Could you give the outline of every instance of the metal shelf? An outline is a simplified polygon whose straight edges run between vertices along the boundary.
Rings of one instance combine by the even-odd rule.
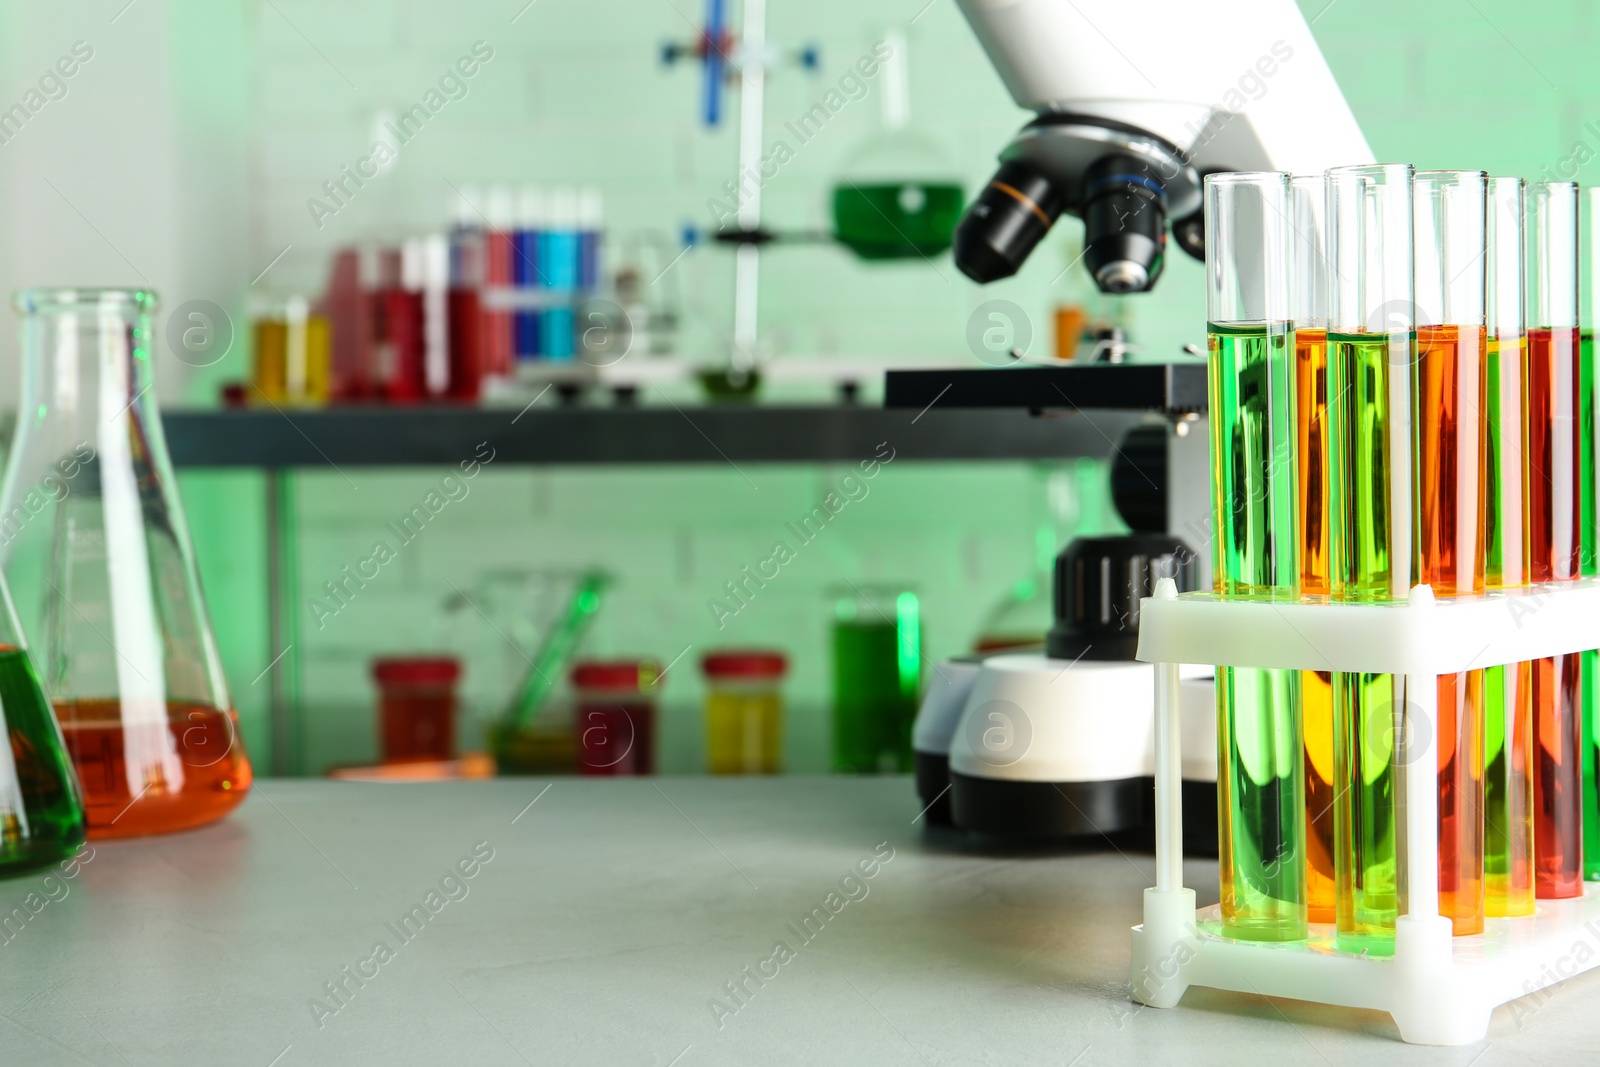
[[[1029,370],[891,372],[886,406],[769,406],[761,405],[532,408],[445,406],[403,408],[355,407],[312,409],[173,410],[162,413],[165,434],[174,465],[189,468],[252,468],[266,471],[270,684],[276,775],[296,772],[300,720],[293,611],[298,589],[292,553],[293,471],[346,467],[453,465],[475,454],[483,441],[494,447],[496,465],[702,464],[855,462],[873,455],[887,441],[898,461],[992,461],[1111,456],[1126,432],[1153,412],[1185,411],[1191,392],[1204,402],[1204,367],[1123,366]],[[1018,409],[1059,409],[1056,417],[1026,418]]]
[[[1059,418],[1025,418],[1010,410],[955,410],[945,400],[913,410],[857,406],[670,406],[513,409],[480,407],[170,410],[162,415],[172,460],[179,467],[292,468],[453,464],[470,455],[486,440],[497,450],[496,463],[565,465],[751,462],[758,463],[853,461],[871,455],[884,440],[897,450],[897,458],[926,461],[1007,460],[1106,455],[1140,416],[1130,410],[1069,413]]]
[[[919,410],[936,401],[941,408],[1094,411],[1150,411],[1172,415],[1203,414],[1207,406],[1206,362],[1198,359],[1192,362],[1066,365],[1054,367],[1032,365],[954,370],[889,370],[886,376],[885,408]]]

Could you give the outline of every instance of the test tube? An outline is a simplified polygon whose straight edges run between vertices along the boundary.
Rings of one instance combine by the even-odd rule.
[[[480,293],[485,283],[484,256],[484,231],[475,187],[464,187],[458,191],[452,225],[448,238],[448,284],[444,317],[448,361],[444,390],[451,400],[476,401],[480,394],[484,367]]]
[[[1541,182],[1527,188],[1528,243],[1528,473],[1531,577],[1534,582],[1568,582],[1578,578],[1580,553],[1579,432],[1577,396],[1580,367],[1578,315],[1578,190],[1574,182]],[[1576,897],[1582,895],[1582,776],[1579,752],[1582,737],[1579,697],[1580,654],[1540,658],[1533,664],[1535,877],[1536,896],[1543,899]]]
[[[1288,211],[1289,233],[1290,320],[1294,333],[1294,422],[1299,580],[1300,597],[1326,600],[1331,590],[1328,513],[1327,363],[1328,287],[1326,180],[1321,173],[1290,178]],[[1300,675],[1306,814],[1306,892],[1308,921],[1331,924],[1336,920],[1334,865],[1334,796],[1332,674],[1326,671],[1303,671]]]
[[[1486,237],[1487,289],[1487,355],[1486,359],[1487,461],[1485,548],[1486,588],[1512,591],[1527,586],[1529,569],[1525,460],[1526,425],[1524,399],[1527,350],[1524,299],[1524,180],[1512,176],[1489,179]],[[1532,734],[1531,661],[1488,667],[1484,673],[1485,741],[1484,746],[1485,914],[1493,918],[1534,914]]]
[[[1414,443],[1413,505],[1417,582],[1429,584],[1437,598],[1483,594],[1486,584],[1484,535],[1486,475],[1486,209],[1487,175],[1480,171],[1424,171],[1414,181],[1414,271],[1417,353],[1412,372]],[[1437,682],[1437,705],[1439,912],[1451,920],[1456,937],[1484,930],[1484,734],[1483,671],[1439,675]]]
[[[1222,598],[1259,599],[1292,598],[1297,587],[1294,474],[1292,458],[1293,406],[1288,287],[1288,177],[1281,173],[1224,173],[1205,178],[1207,241],[1209,387],[1212,440],[1215,589]],[[1222,931],[1225,936],[1262,941],[1294,941],[1307,937],[1303,748],[1297,712],[1299,671],[1221,667],[1217,670],[1219,849]]]
[[[1329,243],[1332,266],[1328,363],[1331,595],[1336,601],[1379,602],[1402,599],[1410,588],[1410,372],[1416,352],[1413,306],[1413,170],[1408,164],[1335,168],[1328,172]],[[1336,947],[1370,955],[1392,955],[1400,897],[1398,880],[1395,739],[1401,735],[1404,678],[1382,674],[1336,672],[1333,677],[1335,719]]]
[[[540,189],[531,186],[522,188],[518,201],[518,222],[514,240],[514,281],[522,297],[515,315],[516,358],[518,365],[529,363],[541,356],[540,313],[537,308],[526,306],[531,292],[541,288],[540,274],[541,270],[539,239],[546,215],[544,194]]]
[[[508,379],[514,370],[514,317],[508,305],[515,272],[514,197],[511,188],[493,185],[488,191],[485,212],[487,223],[483,233],[483,281],[480,328],[480,355],[483,375],[488,378]]]
[[[600,190],[593,188],[586,188],[579,191],[577,205],[579,251],[578,278],[578,287],[581,292],[591,295],[599,289],[601,277],[600,249],[603,220],[603,202]]]
[[[1582,280],[1580,315],[1580,358],[1578,392],[1579,415],[1580,572],[1583,577],[1600,576],[1600,516],[1597,512],[1597,436],[1600,432],[1596,391],[1600,386],[1594,368],[1594,327],[1600,307],[1600,215],[1600,187],[1584,189],[1581,229]],[[1600,880],[1600,651],[1588,650],[1580,653],[1580,705],[1583,806],[1583,873],[1585,880]]]
[[[384,398],[387,402],[401,404],[419,402],[426,394],[424,286],[426,269],[423,240],[412,238],[402,244],[399,285],[384,294],[389,360],[383,375]]]
[[[552,192],[549,204],[548,229],[540,234],[539,247],[540,272],[544,285],[553,291],[552,305],[541,313],[541,350],[547,359],[570,362],[575,357],[575,302],[579,278],[580,256],[576,194],[572,189],[558,189]]]

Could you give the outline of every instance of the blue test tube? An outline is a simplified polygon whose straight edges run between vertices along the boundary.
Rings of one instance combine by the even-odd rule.
[[[514,254],[513,275],[515,287],[525,296],[541,287],[541,265],[539,241],[547,213],[545,196],[539,188],[529,186],[522,189],[519,196],[517,228],[514,232]],[[515,356],[518,364],[539,359],[544,353],[541,334],[541,315],[538,308],[519,308],[515,314]]]
[[[539,257],[541,280],[550,291],[551,304],[541,317],[542,348],[547,359],[570,362],[575,354],[575,318],[574,301],[578,285],[579,263],[579,246],[577,198],[571,189],[556,189],[551,196],[548,228],[539,235]]]
[[[579,257],[578,286],[584,295],[591,295],[600,289],[600,238],[603,221],[603,205],[600,191],[595,188],[585,188],[579,193],[578,206]]]

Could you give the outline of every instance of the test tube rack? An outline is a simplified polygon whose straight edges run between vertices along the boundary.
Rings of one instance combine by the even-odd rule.
[[[1600,883],[1586,883],[1582,898],[1538,901],[1534,916],[1487,919],[1485,933],[1453,938],[1451,922],[1438,911],[1436,676],[1600,648],[1600,578],[1467,598],[1435,599],[1430,586],[1414,586],[1406,603],[1381,604],[1223,601],[1211,593],[1179,594],[1169,578],[1142,602],[1138,659],[1155,664],[1156,886],[1145,890],[1142,925],[1133,928],[1132,999],[1153,1007],[1174,1007],[1191,985],[1388,1012],[1406,1042],[1439,1045],[1470,1044],[1485,1039],[1493,1008],[1600,965]],[[1405,676],[1408,689],[1396,813],[1400,832],[1398,860],[1407,888],[1405,913],[1397,918],[1394,955],[1382,959],[1335,951],[1332,925],[1314,923],[1305,942],[1251,942],[1218,935],[1219,908],[1196,909],[1194,890],[1183,887],[1179,664],[1379,673]]]

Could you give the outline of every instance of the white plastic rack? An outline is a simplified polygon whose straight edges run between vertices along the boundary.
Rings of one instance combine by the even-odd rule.
[[[1436,676],[1600,648],[1600,579],[1481,597],[1435,600],[1429,586],[1414,587],[1407,603],[1375,605],[1222,601],[1210,594],[1179,594],[1167,579],[1142,604],[1138,658],[1156,665],[1155,752],[1157,885],[1145,891],[1143,924],[1133,929],[1133,999],[1154,1007],[1172,1007],[1192,985],[1389,1012],[1406,1042],[1442,1045],[1470,1044],[1486,1037],[1492,1009],[1600,964],[1600,883],[1586,883],[1583,898],[1539,901],[1533,917],[1486,920],[1485,933],[1453,938],[1451,921],[1438,913],[1437,780],[1433,773],[1402,774],[1397,813],[1401,827],[1398,861],[1406,877],[1408,912],[1397,919],[1394,956],[1380,959],[1334,951],[1332,926],[1312,923],[1308,941],[1287,943],[1250,942],[1217,936],[1218,908],[1196,909],[1194,891],[1182,886],[1181,773],[1178,665],[1185,664],[1396,674],[1407,678],[1406,763],[1417,768],[1436,767]]]

